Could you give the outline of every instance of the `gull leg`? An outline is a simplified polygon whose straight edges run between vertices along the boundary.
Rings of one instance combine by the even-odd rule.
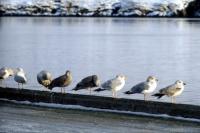
[[[89,91],[88,94],[90,94],[90,92],[89,88],[85,88]]]
[[[18,89],[20,89],[19,82],[18,84]]]
[[[113,98],[117,98],[116,91],[114,90],[112,90],[112,94]]]
[[[6,84],[5,79],[3,84],[3,80],[0,80],[0,84],[3,88],[5,83],[5,86],[6,88]]]
[[[114,99],[115,94],[114,96],[114,91],[112,89],[112,96]]]
[[[2,88],[2,80],[0,78],[0,85]]]
[[[146,101],[148,101],[148,94],[146,94]]]
[[[91,96],[91,88],[89,88],[89,93]]]
[[[22,84],[22,90],[23,88],[23,82]]]
[[[7,84],[5,80],[4,82],[5,86],[5,88],[7,88]]]
[[[146,101],[146,94],[144,92],[144,101]]]

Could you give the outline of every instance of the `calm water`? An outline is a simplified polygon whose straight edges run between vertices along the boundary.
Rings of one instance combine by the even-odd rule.
[[[182,103],[187,103],[200,105],[200,78],[199,74],[200,70],[200,19],[173,19],[125,18],[60,18],[14,17],[0,17],[0,67],[5,66],[14,67],[22,67],[26,71],[29,81],[25,88],[38,89],[42,89],[37,83],[36,78],[36,74],[41,70],[45,69],[50,71],[56,77],[64,73],[68,69],[72,71],[74,81],[72,85],[65,89],[74,94],[71,90],[79,80],[86,76],[93,74],[99,75],[102,81],[113,78],[117,74],[122,73],[127,75],[128,79],[124,89],[118,93],[120,97],[143,99],[143,95],[138,94],[130,96],[123,95],[122,92],[130,88],[137,83],[146,80],[146,76],[153,75],[158,76],[159,82],[157,90],[174,82],[178,79],[184,80],[187,84],[183,94],[177,98],[177,102]],[[6,83],[10,86],[17,86],[13,79],[9,79]],[[94,95],[105,95],[110,96],[110,92],[94,93]],[[169,98],[163,98],[162,101],[169,101]],[[76,92],[77,93],[89,93],[84,91]],[[60,90],[56,87],[55,91]],[[155,100],[152,96],[151,100]]]

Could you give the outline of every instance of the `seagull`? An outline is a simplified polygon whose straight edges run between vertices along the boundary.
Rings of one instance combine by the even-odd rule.
[[[23,84],[26,84],[27,83],[27,79],[24,71],[22,68],[17,68],[17,71],[15,75],[14,76],[14,80],[18,83],[18,87],[19,89],[19,84],[22,84],[22,90],[23,88]]]
[[[50,84],[52,80],[52,76],[50,72],[44,70],[40,72],[37,74],[37,79],[38,83],[42,85],[47,88],[48,88],[48,87]]]
[[[100,86],[100,81],[97,75],[91,75],[93,76],[89,76],[81,80],[76,86],[73,90],[77,91],[78,90],[85,89],[89,89],[89,93],[91,94],[91,88]]]
[[[156,89],[158,80],[157,78],[153,76],[149,76],[145,82],[142,82],[134,86],[128,91],[124,92],[126,94],[131,94],[140,93],[144,94],[144,99],[146,102],[146,95],[149,93],[151,93]]]
[[[95,90],[94,91],[98,92],[106,90],[108,90],[112,91],[112,96],[116,98],[117,97],[116,92],[120,90],[124,87],[126,78],[124,75],[117,75],[116,77],[103,83],[101,86],[103,88],[99,88]]]
[[[0,70],[0,84],[2,84],[2,81],[6,79],[10,76],[13,76],[14,74],[14,70],[10,68],[2,67]]]
[[[65,74],[53,80],[49,86],[47,87],[51,90],[55,87],[61,87],[61,94],[62,92],[63,88],[65,93],[65,91],[64,87],[66,87],[71,84],[72,80],[72,76],[70,71],[68,69]]]
[[[177,80],[175,83],[164,88],[159,90],[159,93],[157,93],[151,96],[154,96],[158,98],[159,99],[163,96],[165,95],[169,97],[171,97],[171,102],[174,103],[175,103],[175,97],[179,95],[183,92],[184,88],[184,84],[185,85],[187,84],[185,83],[181,80]]]

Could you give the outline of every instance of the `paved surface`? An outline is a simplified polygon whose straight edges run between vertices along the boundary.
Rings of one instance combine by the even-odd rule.
[[[20,133],[29,132],[60,133],[66,132],[67,133],[127,133],[139,133],[137,132],[152,133],[160,132],[164,133],[173,132],[189,133],[187,132],[194,133],[200,133],[200,123],[197,123],[178,121],[167,120],[155,118],[151,118],[136,116],[128,116],[116,114],[101,112],[96,112],[76,110],[67,110],[45,108],[41,107],[37,107],[7,103],[0,102],[0,132],[4,133],[4,132]]]

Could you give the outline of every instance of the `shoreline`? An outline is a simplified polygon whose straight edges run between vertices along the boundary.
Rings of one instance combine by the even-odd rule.
[[[44,3],[46,2],[37,3],[37,0],[35,0],[36,3],[32,2],[32,3],[20,2],[16,4],[12,3],[13,2],[8,3],[4,3],[0,4],[0,16],[38,16],[47,17],[45,16],[52,17],[146,17],[150,18],[154,17],[165,18],[192,18],[200,18],[200,2],[196,0],[193,1],[189,0],[181,3],[171,2],[164,3],[160,2],[152,2],[148,3],[135,1],[127,2],[123,1],[117,2],[112,1],[111,3],[104,1],[101,4],[97,2],[91,2],[83,1],[83,3],[67,1],[52,1],[52,3]]]
[[[58,17],[63,18],[148,18],[146,19],[151,18],[155,19],[158,18],[162,18],[164,19],[169,18],[180,19],[178,18],[182,19],[181,18],[185,19],[189,18],[188,19],[192,18],[190,19],[200,19],[200,17],[186,17],[170,16],[162,16],[164,17],[158,16],[151,16],[153,17],[145,16],[74,16],[68,15],[70,16],[65,16],[49,15],[0,15],[0,17],[44,17],[44,18],[46,17],[50,17],[55,18],[53,17],[58,18],[56,17],[60,18]]]

